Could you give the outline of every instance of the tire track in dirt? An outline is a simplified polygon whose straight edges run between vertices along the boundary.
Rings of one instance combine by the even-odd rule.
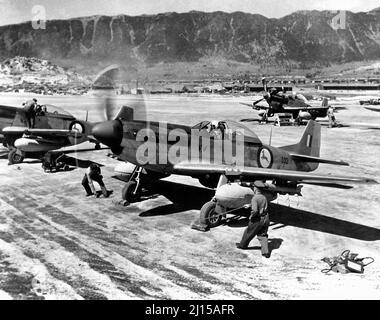
[[[98,271],[106,274],[115,282],[125,288],[125,275],[115,270],[115,268],[106,261],[102,259],[81,247],[77,243],[80,239],[72,239],[70,240],[65,237],[58,236],[42,226],[34,227],[36,221],[48,223],[33,211],[39,212],[46,216],[52,218],[53,222],[62,224],[73,231],[89,234],[103,242],[107,242],[116,249],[122,245],[128,247],[128,245],[120,240],[115,241],[114,239],[110,240],[108,235],[99,229],[89,226],[72,215],[62,212],[51,206],[39,206],[33,203],[33,199],[21,192],[21,197],[24,199],[22,203],[18,202],[15,194],[20,195],[19,190],[13,190],[6,199],[8,203],[16,207],[22,212],[27,212],[25,216],[11,217],[16,223],[22,225],[33,234],[43,234],[44,238],[57,242],[66,249],[75,254],[88,263],[93,268]],[[134,261],[144,268],[164,271],[164,278],[172,279],[175,284],[181,287],[188,288],[193,292],[203,292],[208,295],[210,289],[204,288],[195,284],[190,280],[182,277],[168,269],[163,268],[159,265],[147,265],[141,261]],[[140,289],[140,283],[131,290],[129,282],[128,289],[140,296],[149,297],[150,295]],[[151,283],[144,283],[145,287],[153,288]],[[154,291],[161,291],[161,289],[156,287]],[[132,259],[128,256],[129,260],[136,260],[136,256]],[[161,292],[160,297],[163,296]],[[125,249],[121,251],[125,252]]]
[[[104,260],[104,255],[101,260],[97,255],[92,253],[77,244],[82,241],[72,236],[68,240],[67,233],[64,238],[56,234],[62,234],[62,230],[53,233],[46,230],[33,230],[30,226],[36,221],[47,223],[50,227],[52,222],[63,226],[76,234],[84,234],[99,241],[102,246],[106,246],[107,251],[111,250],[116,252],[133,263],[147,270],[153,270],[165,279],[169,279],[172,284],[194,293],[198,296],[208,296],[213,293],[227,290],[231,292],[227,294],[233,297],[240,296],[253,299],[254,297],[249,294],[236,289],[231,282],[219,280],[206,274],[200,276],[199,272],[194,272],[195,269],[181,268],[177,269],[172,266],[167,266],[157,263],[144,261],[142,252],[117,237],[106,232],[97,226],[92,226],[69,213],[63,212],[52,206],[48,205],[36,205],[31,197],[15,188],[7,199],[10,204],[16,206],[19,211],[26,212],[29,219],[28,221],[22,219],[15,222],[25,225],[29,225],[28,227],[31,232],[44,233],[44,238],[56,242],[89,264],[91,268],[99,272],[106,274],[116,283],[122,288],[126,288],[138,296],[143,297],[164,297],[167,295],[158,287],[151,284],[137,282],[136,286],[127,285],[125,278],[125,274],[116,269],[113,265]],[[49,266],[52,274],[65,281],[65,275],[56,273],[53,267]],[[152,289],[155,293],[151,295],[141,290],[140,287],[147,287]],[[17,202],[16,194],[25,200],[21,203]],[[41,216],[49,218],[49,222],[45,221]]]

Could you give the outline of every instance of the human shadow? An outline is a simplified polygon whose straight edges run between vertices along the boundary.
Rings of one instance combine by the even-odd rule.
[[[269,238],[268,241],[268,245],[269,255],[270,255],[273,253],[271,252],[280,248],[284,240],[280,238]],[[249,247],[246,249],[244,250],[261,250],[261,246],[252,246],[254,247]]]
[[[366,241],[373,241],[380,240],[380,229],[375,228],[340,219],[330,217],[308,211],[276,204],[271,203],[269,207],[270,217],[273,229],[283,228],[287,226],[292,226],[305,229]],[[174,204],[165,205],[150,209],[141,213],[140,216],[145,217],[167,215],[189,210],[200,210],[204,203],[208,202],[216,194],[213,190],[195,186],[186,185],[169,181],[158,181],[150,186],[150,194],[163,195]],[[229,227],[238,228],[242,228],[248,226],[248,218],[236,216],[227,220],[225,224]]]

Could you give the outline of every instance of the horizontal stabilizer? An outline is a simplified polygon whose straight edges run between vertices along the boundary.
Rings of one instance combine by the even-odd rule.
[[[290,154],[291,157],[296,161],[308,162],[313,163],[321,163],[337,165],[349,166],[349,163],[346,162],[341,160],[338,161],[334,160],[330,160],[324,159],[317,157],[310,156],[297,154]]]

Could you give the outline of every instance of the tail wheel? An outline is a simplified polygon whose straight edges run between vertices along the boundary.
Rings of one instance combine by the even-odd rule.
[[[201,209],[200,214],[200,223],[206,225],[211,228],[219,226],[221,224],[222,216],[223,215],[221,215],[215,211],[216,207],[216,202],[212,201],[208,201],[210,202],[205,203]]]
[[[9,151],[8,156],[8,160],[10,165],[22,163],[24,159],[24,153],[21,151],[15,148],[13,148]]]
[[[124,187],[122,191],[122,198],[130,203],[132,203],[136,201],[140,198],[140,190],[138,187],[136,191],[137,183],[134,181],[129,181]]]

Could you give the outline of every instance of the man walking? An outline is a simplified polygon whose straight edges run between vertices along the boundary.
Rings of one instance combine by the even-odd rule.
[[[327,114],[329,121],[329,128],[335,127],[336,125],[336,121],[334,113],[334,108],[330,105],[328,109]]]
[[[268,213],[268,202],[266,197],[262,193],[262,189],[265,188],[265,183],[262,181],[254,181],[254,195],[251,201],[251,214],[249,218],[249,222],[248,226],[243,235],[241,242],[236,244],[238,249],[247,249],[249,244],[252,239],[256,236],[260,242],[262,255],[267,258],[271,257],[270,256],[268,245],[268,234],[267,234],[270,221]]]

